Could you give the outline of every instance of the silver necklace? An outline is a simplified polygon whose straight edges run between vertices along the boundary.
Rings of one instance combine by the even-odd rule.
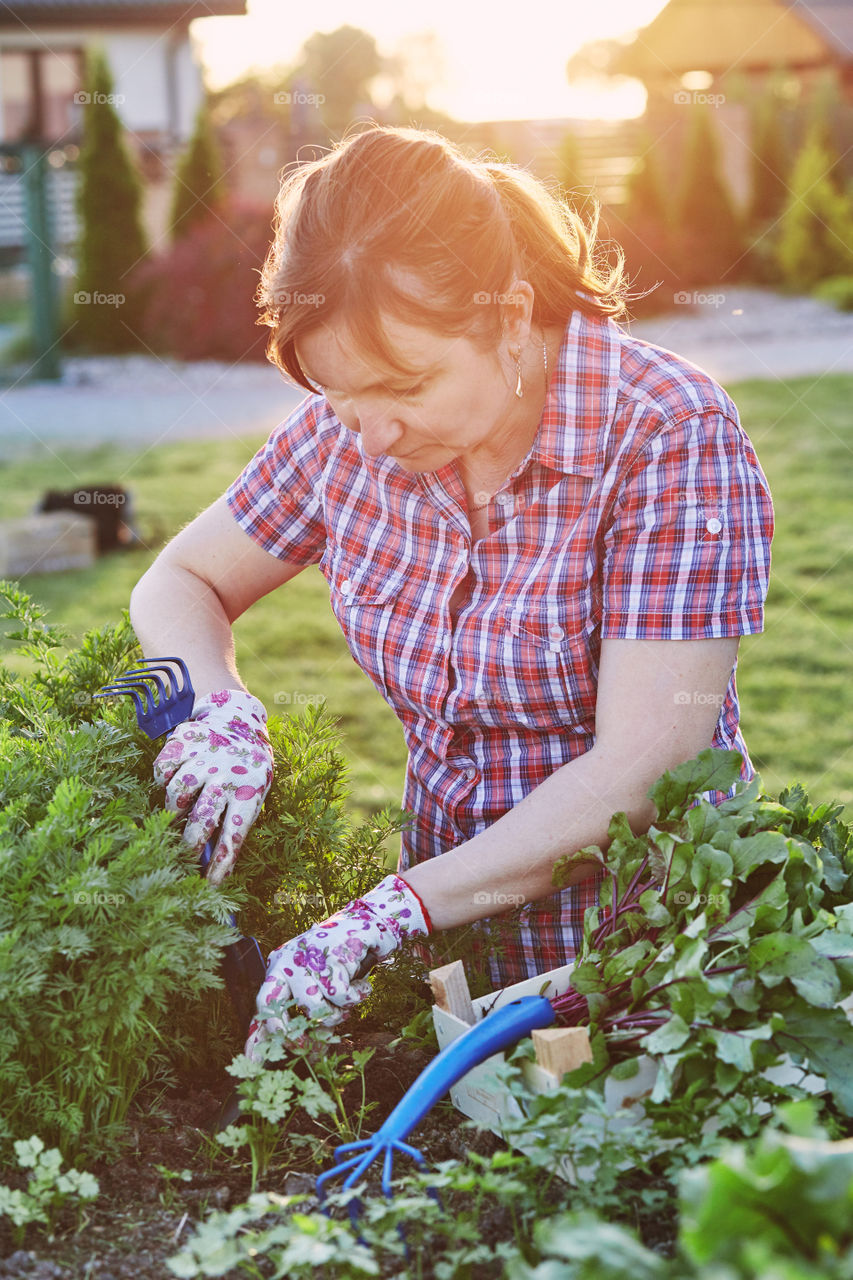
[[[543,351],[545,379],[546,394],[548,386],[548,360],[546,340],[543,335]],[[495,494],[490,494],[485,501],[474,505],[471,508],[472,511],[478,511],[487,508]]]

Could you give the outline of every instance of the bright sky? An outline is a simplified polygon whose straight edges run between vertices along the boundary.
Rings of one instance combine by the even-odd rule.
[[[249,70],[294,64],[303,41],[316,30],[329,32],[343,25],[357,26],[373,35],[382,54],[392,54],[402,38],[429,30],[434,31],[444,52],[445,82],[436,84],[427,97],[430,105],[463,120],[475,120],[585,116],[623,117],[641,114],[646,96],[637,82],[627,81],[609,91],[568,85],[565,70],[566,61],[584,42],[626,34],[648,23],[663,7],[667,0],[515,0],[500,9],[463,0],[431,0],[429,6],[409,6],[387,0],[319,0],[311,5],[290,0],[248,0],[246,16],[199,19],[192,26],[211,88],[223,87]]]

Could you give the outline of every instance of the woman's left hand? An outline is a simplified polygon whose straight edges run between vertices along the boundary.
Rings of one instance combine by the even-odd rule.
[[[266,976],[256,999],[259,1014],[272,1002],[294,1000],[310,1015],[327,1014],[322,1020],[325,1025],[335,1025],[345,1017],[344,1009],[363,1001],[371,991],[365,976],[376,962],[392,953],[405,938],[430,934],[431,926],[423,904],[403,879],[391,873],[376,888],[271,953]],[[263,1019],[255,1018],[250,1025],[244,1053],[251,1059],[259,1045],[276,1033],[285,1033],[285,1024],[279,1017]]]

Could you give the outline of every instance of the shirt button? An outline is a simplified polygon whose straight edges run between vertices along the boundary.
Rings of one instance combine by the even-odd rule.
[[[351,588],[351,583],[349,579],[345,579],[342,583],[340,587],[341,594],[346,595],[350,594]]]
[[[465,770],[465,778],[470,781],[474,780],[477,776],[477,770],[472,767]]]
[[[558,625],[552,625],[549,629],[549,636],[552,641],[560,641],[564,636],[564,630]]]
[[[711,518],[706,523],[706,530],[710,533],[715,534],[720,532],[722,528],[722,524],[720,520],[716,518]]]

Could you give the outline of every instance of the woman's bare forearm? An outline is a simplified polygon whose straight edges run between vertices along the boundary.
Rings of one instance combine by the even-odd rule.
[[[237,672],[233,632],[222,602],[210,584],[188,569],[161,555],[141,579],[132,592],[130,604],[131,621],[146,657],[181,656],[186,663],[197,695],[228,688],[246,689]]]
[[[435,928],[445,929],[503,913],[554,893],[552,870],[558,858],[595,843],[605,852],[609,844],[608,827],[614,811],[626,811],[634,831],[645,831],[657,812],[645,793],[659,771],[649,765],[617,759],[595,747],[558,769],[492,825],[459,846],[400,873],[427,908]],[[578,883],[596,871],[596,863],[576,867],[568,883]]]

